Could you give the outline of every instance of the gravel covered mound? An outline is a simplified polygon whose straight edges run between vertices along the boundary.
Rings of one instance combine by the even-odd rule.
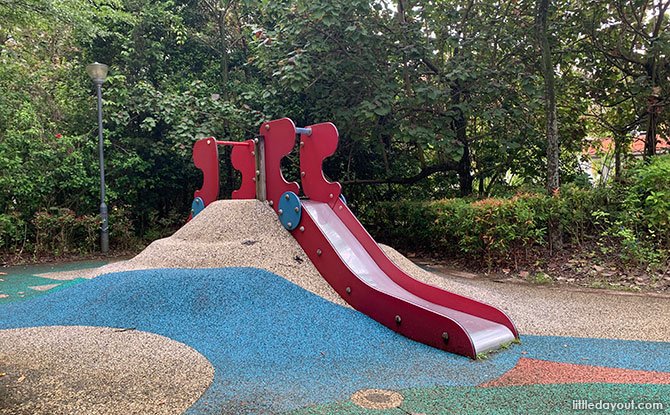
[[[170,237],[154,241],[143,251],[132,259],[107,265],[95,270],[91,277],[109,273],[133,270],[161,268],[203,268],[246,267],[261,268],[281,276],[294,283],[328,300],[338,304],[348,306],[319,273],[297,242],[281,224],[273,210],[266,204],[257,200],[220,200],[212,203],[192,220]]]

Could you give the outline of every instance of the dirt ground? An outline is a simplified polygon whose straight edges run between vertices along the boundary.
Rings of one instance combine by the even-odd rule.
[[[481,278],[503,283],[538,284],[580,289],[603,289],[617,291],[624,293],[639,293],[670,297],[670,267],[626,266],[613,258],[597,254],[589,250],[567,250],[550,258],[545,258],[520,265],[516,268],[503,266],[493,267],[477,266],[476,262],[441,258],[405,252],[406,256],[421,266],[430,268],[449,275],[464,278]]]

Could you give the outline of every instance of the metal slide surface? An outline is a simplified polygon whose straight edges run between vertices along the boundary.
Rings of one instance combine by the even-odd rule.
[[[326,203],[305,200],[302,204],[305,212],[328,242],[339,258],[354,275],[367,286],[374,290],[456,322],[466,333],[472,345],[475,356],[497,348],[501,345],[513,341],[517,334],[511,330],[506,325],[440,304],[428,300],[425,295],[423,297],[404,288],[398,278],[410,280],[418,282],[397,268],[376,244],[372,247],[380,251],[369,253],[370,246],[364,248],[365,241],[361,241],[340,218],[337,213],[354,216],[342,202],[335,210]],[[392,264],[396,274],[394,279],[384,271],[378,262],[380,258]],[[480,308],[490,306],[467,299],[472,303],[467,306]],[[362,231],[369,236],[357,220],[354,226],[359,226],[358,233]],[[432,286],[446,295],[447,292]]]

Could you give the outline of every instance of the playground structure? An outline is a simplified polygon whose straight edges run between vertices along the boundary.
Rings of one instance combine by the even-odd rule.
[[[252,140],[240,142],[218,141],[211,137],[197,141],[194,146],[194,163],[203,173],[203,186],[195,192],[189,221],[219,197],[219,164],[218,145],[233,145],[231,156],[232,166],[242,173],[241,187],[232,193],[232,199],[256,199],[267,202],[277,214],[282,225],[291,233],[320,273],[339,295],[354,308],[387,327],[409,338],[434,347],[473,358],[517,339],[519,334],[509,317],[497,308],[416,280],[405,273],[389,259],[352,213],[341,194],[341,184],[327,181],[323,174],[322,165],[324,159],[334,154],[338,143],[338,131],[332,123],[323,123],[297,129],[291,119],[283,118],[262,124],[259,135]],[[299,136],[300,178],[304,197],[299,197],[300,185],[286,181],[281,172],[281,159],[295,149],[296,136]]]

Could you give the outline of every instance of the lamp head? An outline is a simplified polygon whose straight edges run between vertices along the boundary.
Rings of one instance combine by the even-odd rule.
[[[89,75],[93,82],[97,84],[97,83],[102,84],[108,72],[108,66],[97,62],[95,62],[86,66],[86,69]]]

